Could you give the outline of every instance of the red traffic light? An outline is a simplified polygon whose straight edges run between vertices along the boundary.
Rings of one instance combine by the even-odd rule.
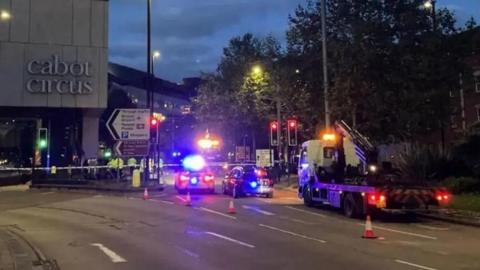
[[[273,129],[277,129],[278,125],[277,122],[271,122],[270,127]]]
[[[295,128],[297,124],[297,121],[295,120],[290,120],[289,119],[288,124],[290,128]]]
[[[158,124],[158,120],[156,118],[152,118],[150,122],[151,126],[156,126]]]

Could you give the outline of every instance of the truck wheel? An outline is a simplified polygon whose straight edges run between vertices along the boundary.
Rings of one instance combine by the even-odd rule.
[[[345,216],[351,218],[357,217],[358,216],[358,212],[356,202],[352,194],[348,194],[344,197],[343,204],[343,211]]]
[[[305,185],[303,188],[303,195],[304,205],[308,206],[306,207],[310,207],[314,206],[314,203],[312,199],[311,193],[311,189],[309,185]]]

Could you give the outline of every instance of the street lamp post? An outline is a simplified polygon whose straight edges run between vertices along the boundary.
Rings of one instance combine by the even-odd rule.
[[[151,0],[147,0],[147,67],[146,90],[147,97],[146,102],[146,108],[150,110],[150,115],[152,115],[153,109],[153,101],[152,94],[153,92],[151,86],[152,65],[151,64],[152,60],[151,41]],[[146,164],[147,168],[145,170],[145,183],[150,179],[150,156],[151,154],[149,150],[146,160]]]
[[[434,32],[436,32],[437,28],[436,15],[436,0],[428,0],[424,3],[424,7],[432,11],[432,27]]]
[[[324,96],[325,118],[325,125],[328,130],[330,127],[330,117],[329,98],[328,96],[329,92],[328,88],[329,84],[328,81],[327,58],[326,25],[326,0],[321,0],[321,20],[322,42],[322,55],[323,69],[324,91]]]

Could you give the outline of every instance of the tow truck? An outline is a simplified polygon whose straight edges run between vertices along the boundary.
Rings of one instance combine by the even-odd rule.
[[[343,121],[334,122],[333,128],[322,135],[320,139],[307,141],[302,144],[298,166],[298,196],[304,200],[304,205],[311,206],[318,204],[328,205],[343,210],[344,215],[348,217],[358,217],[377,213],[382,211],[389,212],[409,212],[424,211],[430,208],[449,205],[451,198],[451,193],[445,188],[419,184],[402,178],[401,173],[392,167],[391,163],[384,162],[380,167],[377,161],[378,152],[375,146],[364,136],[356,130],[352,128]]]

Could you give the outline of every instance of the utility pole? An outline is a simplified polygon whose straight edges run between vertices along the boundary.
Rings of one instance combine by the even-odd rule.
[[[326,0],[321,0],[321,20],[322,42],[322,51],[323,69],[324,91],[324,96],[325,118],[325,124],[327,129],[331,128],[330,127],[330,111],[329,104],[328,77],[327,62],[327,58],[326,25]]]
[[[277,121],[277,135],[278,141],[277,146],[278,158],[279,164],[280,166],[281,154],[281,144],[282,140],[281,139],[281,130],[282,126],[281,117],[281,104],[280,99],[278,94],[277,95],[276,100],[276,111],[277,117],[276,115]],[[279,91],[279,87],[277,84],[277,94]]]
[[[152,115],[153,109],[153,101],[152,94],[153,92],[151,86],[152,65],[151,63],[152,59],[151,44],[151,0],[147,0],[147,66],[146,91],[147,97],[146,108],[150,110],[150,116]],[[150,177],[150,156],[151,154],[149,150],[148,156],[147,154],[146,161],[145,178],[145,182],[149,181]]]

